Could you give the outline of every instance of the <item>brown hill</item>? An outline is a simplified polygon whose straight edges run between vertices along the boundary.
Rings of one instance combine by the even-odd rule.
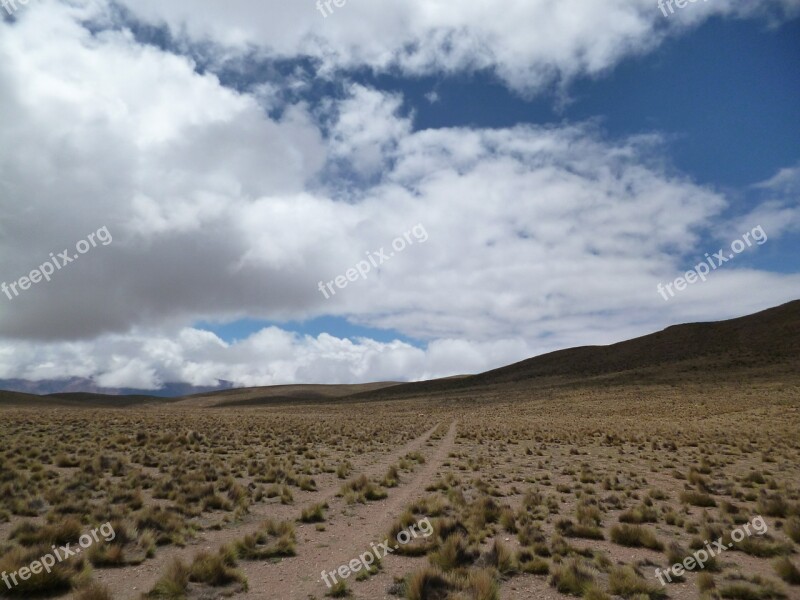
[[[363,393],[367,393],[402,384],[395,382],[378,382],[365,384],[319,385],[285,385],[236,389],[192,395],[179,400],[175,406],[223,407],[268,405],[283,404],[320,403],[329,402]]]
[[[717,322],[683,324],[669,327],[660,332],[607,346],[587,346],[556,351],[483,373],[458,379],[436,380],[406,384],[368,394],[372,398],[381,398],[473,390],[479,388],[540,384],[547,385],[602,385],[632,383],[708,382],[747,378],[778,380],[797,377],[800,372],[800,299],[753,315]]]
[[[0,405],[122,407],[138,405],[221,407],[383,400],[413,396],[513,391],[552,386],[601,386],[631,384],[663,384],[765,381],[785,382],[798,380],[800,370],[800,299],[792,302],[748,316],[719,322],[683,324],[669,327],[660,332],[612,345],[579,347],[553,352],[480,374],[412,383],[383,382],[355,385],[291,385],[225,390],[169,399],[146,396],[105,396],[101,394],[61,394],[41,396],[0,391]]]
[[[551,376],[575,378],[659,369],[666,375],[703,370],[719,375],[744,369],[777,369],[800,366],[800,300],[748,316],[717,322],[676,325],[656,333],[611,345],[581,347],[550,353],[476,376],[482,382],[500,382]]]

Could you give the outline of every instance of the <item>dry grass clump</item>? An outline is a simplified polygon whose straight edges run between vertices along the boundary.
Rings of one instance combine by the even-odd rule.
[[[466,537],[461,533],[456,533],[449,536],[439,545],[438,549],[429,555],[429,560],[432,565],[439,568],[444,572],[448,572],[457,569],[470,565],[477,559],[480,553],[478,548],[470,545]]]
[[[627,565],[622,567],[616,567],[612,569],[609,575],[609,591],[613,594],[621,596],[624,598],[648,598],[652,600],[662,599],[667,597],[666,591],[660,586],[648,583],[633,567]]]
[[[745,537],[742,541],[735,544],[734,549],[759,558],[770,558],[790,553],[792,550],[791,544],[785,544],[777,541],[768,534],[757,537]]]
[[[388,468],[387,472],[381,481],[381,485],[385,487],[392,488],[397,487],[399,484],[400,475],[398,466],[393,465]]]
[[[331,586],[329,590],[325,594],[325,596],[333,598],[343,598],[351,596],[352,594],[344,580],[341,580]]]
[[[4,582],[1,592],[8,596],[25,598],[34,597],[38,595],[54,595],[66,592],[71,588],[76,587],[89,579],[89,566],[83,558],[70,558],[62,562],[57,562],[49,571],[42,570],[38,573],[31,573],[26,581],[19,574],[20,569],[24,568],[29,570],[32,563],[41,559],[44,555],[53,553],[50,546],[41,545],[25,548],[13,547],[4,552],[0,560],[0,573],[17,573],[17,583],[7,590]]]
[[[595,582],[595,571],[582,559],[575,557],[562,564],[555,565],[551,568],[550,585],[557,589],[559,592],[581,597]]]
[[[296,555],[296,538],[294,525],[290,522],[277,522],[271,519],[264,522],[256,533],[247,535],[242,539],[234,543],[234,547],[239,558],[250,560],[262,560],[279,557],[290,557]]]
[[[367,475],[362,475],[349,481],[341,487],[340,494],[348,504],[363,503],[370,501],[375,501],[384,499],[388,497],[388,493],[378,485],[367,478]]]
[[[189,583],[189,567],[176,557],[167,567],[164,573],[155,585],[151,591],[146,594],[146,597],[161,600],[183,600]]]
[[[435,533],[425,538],[422,533],[418,531],[416,537],[412,536],[408,543],[399,545],[395,552],[397,554],[410,557],[426,555],[439,544],[458,530],[454,527],[449,531],[441,532],[441,525],[443,520],[437,519],[432,524]],[[412,509],[406,510],[392,526],[386,536],[391,540],[396,540],[401,532],[407,532],[421,520],[421,515],[412,512],[413,506]],[[461,530],[466,531],[462,526]]]
[[[93,582],[79,589],[73,596],[73,600],[113,600],[113,597],[107,586],[96,582]]]
[[[136,513],[132,517],[136,528],[141,531],[148,530],[152,531],[155,537],[155,544],[160,545],[172,544],[180,546],[184,545],[186,538],[191,535],[191,530],[187,525],[183,517],[175,511],[159,507],[149,506]]]
[[[623,524],[621,525],[614,525],[611,529],[610,534],[612,541],[618,544],[629,547],[642,547],[658,551],[662,551],[664,547],[663,543],[659,540],[654,532],[650,529],[636,525],[631,525]]]
[[[762,492],[757,503],[757,510],[760,515],[768,517],[785,518],[789,512],[789,506],[784,497],[778,494],[770,494],[767,492]]]
[[[550,572],[550,565],[548,561],[536,555],[529,550],[523,548],[518,551],[516,559],[520,571],[534,575],[548,575]]]
[[[81,522],[73,516],[61,519],[55,523],[43,525],[37,525],[28,521],[21,523],[10,532],[9,539],[27,547],[41,545],[60,545],[70,543],[76,543],[83,532]]]
[[[190,584],[214,588],[227,588],[233,593],[248,590],[247,580],[243,573],[236,568],[235,552],[223,547],[220,552],[212,553],[202,551],[195,555],[192,563],[188,565],[177,558],[170,563],[162,576],[146,597],[163,600],[184,600]]]
[[[800,544],[800,516],[793,516],[787,520],[784,524],[784,531],[787,536],[794,542]]]
[[[733,600],[767,600],[782,599],[787,597],[786,593],[774,582],[759,576],[748,577],[738,574],[728,576],[727,581],[719,587],[719,593],[721,598]]]
[[[236,567],[235,559],[228,553],[219,552],[215,553],[200,552],[195,557],[189,569],[189,582],[208,584],[213,587],[221,587],[236,583],[241,584],[243,590],[247,590],[247,581],[243,574]]]
[[[774,568],[779,577],[788,584],[793,585],[800,585],[800,571],[788,557],[783,557],[774,562]]]
[[[328,503],[318,503],[301,510],[300,521],[304,523],[320,523],[326,521],[325,512],[328,508]]]
[[[621,523],[635,524],[650,523],[654,523],[658,522],[658,512],[653,506],[646,503],[644,503],[636,507],[627,510],[620,514],[619,519]]]
[[[100,540],[89,548],[87,555],[93,565],[99,567],[120,567],[128,565],[137,565],[149,558],[154,558],[156,551],[156,535],[152,530],[147,529],[140,533],[138,529],[129,521],[114,521],[112,524],[115,534],[113,541]]]
[[[436,600],[450,598],[456,599],[467,598],[475,600],[499,600],[499,588],[491,573],[485,570],[471,570],[464,572],[447,574],[430,567],[414,573],[407,577],[404,583],[405,599],[410,600]]]
[[[495,538],[491,549],[486,558],[487,564],[495,568],[500,575],[505,576],[513,575],[519,571],[519,565],[515,553],[503,542]]]
[[[602,530],[594,525],[578,524],[569,519],[561,519],[556,524],[556,528],[563,536],[567,537],[582,538],[600,540],[605,539]]]
[[[702,492],[690,490],[681,492],[679,498],[682,503],[698,507],[714,507],[718,504],[709,494]]]

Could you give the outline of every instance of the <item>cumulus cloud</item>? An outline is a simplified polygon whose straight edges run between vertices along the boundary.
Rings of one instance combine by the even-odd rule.
[[[457,5],[439,0],[385,0],[379,3],[349,2],[324,18],[313,3],[286,3],[270,0],[254,5],[246,0],[232,0],[223,4],[210,0],[176,0],[166,3],[155,0],[121,0],[135,16],[153,24],[166,24],[178,37],[186,36],[191,41],[210,41],[226,48],[226,57],[256,49],[266,55],[280,57],[310,56],[322,61],[324,70],[352,69],[364,66],[381,71],[395,68],[412,75],[492,69],[512,88],[533,94],[556,81],[568,80],[579,75],[594,75],[614,66],[620,59],[652,50],[666,37],[696,26],[714,16],[761,17],[774,22],[800,11],[800,0],[770,0],[697,2],[665,18],[653,0],[609,0],[589,4],[583,0],[510,0],[500,5],[490,0],[475,0]]]
[[[439,340],[425,351],[400,341],[381,343],[368,339],[348,340],[321,333],[318,337],[302,336],[270,326],[239,342],[228,344],[209,332],[190,328],[167,333],[138,331],[123,335],[102,336],[90,342],[37,344],[30,343],[0,344],[0,378],[20,378],[32,380],[92,377],[97,385],[110,388],[129,387],[155,391],[170,382],[184,382],[199,386],[216,385],[220,379],[240,386],[252,386],[299,383],[349,383],[355,381],[387,381],[441,377],[471,371],[482,371],[526,355],[532,349],[519,340],[500,340],[486,344],[452,340]]]
[[[592,124],[491,129],[457,128],[416,131],[399,95],[348,83],[342,96],[314,108],[297,101],[275,116],[263,111],[276,91],[263,85],[252,94],[233,91],[186,57],[140,43],[125,29],[86,26],[113,17],[105,3],[41,1],[29,4],[16,23],[0,22],[0,169],[0,278],[11,282],[100,227],[107,225],[115,241],[12,301],[0,296],[0,378],[94,377],[102,385],[153,388],[172,380],[208,385],[221,378],[242,385],[425,378],[481,370],[565,346],[619,341],[691,315],[718,319],[792,299],[799,277],[733,268],[664,307],[655,285],[681,274],[703,235],[729,206],[723,194],[662,170],[663,141],[657,134],[610,141]],[[269,40],[271,50],[288,56],[317,51],[337,64],[398,65],[409,71],[493,66],[511,82],[540,82],[555,70],[566,75],[601,70],[638,45],[654,42],[651,3],[611,2],[572,14],[569,3],[544,12],[543,2],[511,3],[500,16],[478,1],[462,8],[432,4],[348,5],[325,22],[300,4],[254,6],[242,3],[143,2],[130,7],[138,16],[238,47]],[[405,343],[302,336],[277,328],[265,329],[234,345],[187,326],[202,320],[222,321],[248,317],[280,322],[321,316],[337,315],[361,325],[395,330],[427,343],[422,350]],[[327,301],[317,288],[420,223],[430,235]],[[280,18],[315,20],[313,35],[275,24]],[[540,38],[521,28],[526,19],[542,32]],[[339,176],[353,176],[354,184],[343,188]]]

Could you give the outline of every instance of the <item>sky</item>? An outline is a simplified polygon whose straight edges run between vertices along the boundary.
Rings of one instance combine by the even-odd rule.
[[[478,372],[562,348],[613,343],[686,322],[721,320],[749,314],[800,298],[800,0],[705,0],[678,5],[654,0],[522,0],[445,3],[437,0],[325,3],[228,0],[69,0],[5,0],[0,26],[0,379],[51,380],[81,377],[103,387],[157,390],[171,381],[210,387],[223,380],[238,386],[416,380]]]

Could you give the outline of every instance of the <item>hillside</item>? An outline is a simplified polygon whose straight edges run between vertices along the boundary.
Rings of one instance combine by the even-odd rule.
[[[473,376],[458,379],[436,380],[406,384],[369,394],[370,397],[388,397],[473,390],[479,388],[541,384],[554,385],[605,385],[613,383],[641,383],[710,382],[743,378],[780,379],[796,376],[800,370],[800,300],[748,316],[717,322],[684,324],[669,327],[660,332],[607,346],[587,346],[556,351]]]
[[[800,371],[800,300],[747,316],[719,322],[683,324],[669,327],[659,332],[607,346],[586,346],[552,352],[480,374],[411,383],[382,382],[354,385],[287,385],[214,391],[168,399],[144,395],[111,396],[92,393],[74,393],[40,396],[11,392],[0,392],[0,404],[29,405],[85,405],[97,407],[124,407],[147,404],[178,406],[224,407],[355,401],[398,398],[421,395],[528,389],[532,386],[602,386],[622,384],[675,383],[683,382],[708,383],[744,380],[778,381],[794,379]]]

